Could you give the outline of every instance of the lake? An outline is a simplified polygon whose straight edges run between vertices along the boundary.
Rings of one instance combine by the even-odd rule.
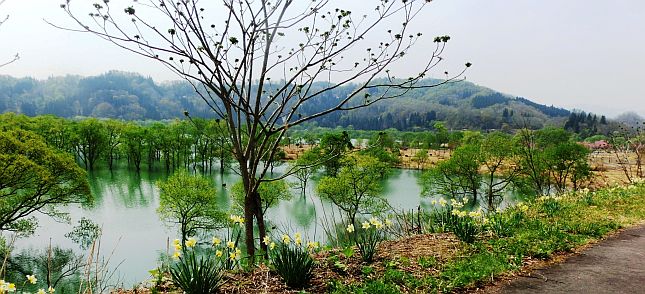
[[[159,202],[159,192],[155,183],[168,177],[165,172],[143,170],[138,174],[124,167],[110,171],[106,169],[98,170],[89,175],[91,189],[95,199],[94,204],[90,207],[70,206],[62,209],[70,213],[72,224],[59,223],[46,216],[38,216],[41,224],[32,237],[16,240],[16,247],[18,251],[29,248],[46,248],[50,243],[65,248],[80,248],[65,236],[82,217],[89,218],[102,227],[101,251],[103,255],[109,256],[113,253],[110,264],[114,266],[121,263],[118,269],[123,286],[130,287],[149,278],[148,270],[156,268],[159,255],[167,250],[168,241],[177,238],[178,234],[176,229],[168,227],[161,222],[156,212]],[[330,203],[320,200],[314,193],[316,180],[309,182],[306,197],[301,197],[299,191],[295,191],[292,201],[283,201],[277,206],[269,209],[266,216],[279,231],[302,232],[306,240],[314,239],[324,242],[324,231],[321,225],[324,219],[331,219],[338,215]],[[385,183],[384,196],[394,208],[407,210],[416,209],[419,205],[430,208],[430,199],[420,197],[421,187],[416,183],[421,171],[395,169]],[[239,175],[232,173],[214,173],[208,177],[213,179],[218,191],[217,201],[225,208],[229,208],[231,204],[228,196],[230,187],[239,180]],[[279,166],[275,172],[281,172]],[[295,179],[286,178],[291,182]],[[228,184],[223,188],[222,183]]]

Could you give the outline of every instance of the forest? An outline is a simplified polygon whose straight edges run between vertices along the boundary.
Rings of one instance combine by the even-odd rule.
[[[182,118],[185,110],[195,117],[213,118],[214,114],[197,94],[189,83],[179,81],[158,83],[151,79],[137,74],[112,71],[99,76],[87,77],[73,76],[51,77],[45,80],[0,76],[0,112],[12,112],[25,114],[30,116],[48,114],[69,118],[78,116],[130,120],[156,120]],[[371,107],[345,112],[338,112],[313,120],[320,126],[333,128],[338,126],[364,130],[378,130],[392,128],[404,131],[413,130],[430,130],[436,121],[443,121],[449,129],[508,130],[526,127],[536,129],[549,125],[562,125],[571,112],[565,109],[538,104],[521,97],[514,97],[464,81],[457,83],[449,83],[430,90],[422,88],[407,92],[395,100],[384,100]],[[348,84],[326,93],[302,106],[302,116],[314,113],[331,105],[340,97],[352,91],[356,86]],[[427,79],[421,83],[430,84],[439,80]],[[379,96],[378,91],[371,91],[370,95]]]

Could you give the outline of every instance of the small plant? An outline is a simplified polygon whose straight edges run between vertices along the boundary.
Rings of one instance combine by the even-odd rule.
[[[424,256],[420,257],[419,256],[418,263],[422,268],[427,269],[433,267],[435,264],[436,266],[436,259],[434,256],[422,257]]]
[[[542,201],[542,212],[546,213],[549,217],[552,217],[558,213],[562,208],[562,206],[560,202],[556,199],[549,197],[548,197]]]
[[[195,250],[187,250],[183,257],[179,257],[179,261],[170,267],[170,272],[173,283],[187,293],[204,294],[215,293],[222,284],[224,280],[221,267],[219,263],[209,255],[197,257]]]
[[[470,244],[474,243],[480,231],[480,227],[471,217],[467,216],[459,216],[456,220],[451,229],[456,236],[463,242]]]
[[[313,276],[313,270],[315,266],[314,260],[309,253],[318,248],[318,242],[308,242],[306,248],[303,248],[300,233],[295,233],[293,243],[291,237],[286,234],[282,236],[282,242],[277,246],[267,238],[264,242],[274,245],[268,246],[272,249],[270,256],[271,263],[276,272],[280,275],[287,285],[292,288],[300,288],[308,284]]]
[[[361,255],[362,260],[366,262],[372,262],[374,257],[377,250],[378,244],[385,239],[384,233],[381,229],[383,228],[383,224],[375,218],[373,218],[368,221],[363,222],[361,228],[356,231],[355,234],[356,239],[355,240],[356,245]]]
[[[524,213],[521,211],[511,211],[513,212],[501,213],[492,213],[489,217],[489,221],[488,226],[491,232],[496,236],[500,238],[512,236],[515,232],[516,229],[521,223],[524,218]]]
[[[363,266],[361,269],[362,274],[366,276],[368,276],[374,272],[374,269],[370,266]]]

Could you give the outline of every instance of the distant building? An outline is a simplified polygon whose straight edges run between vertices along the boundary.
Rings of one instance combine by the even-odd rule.
[[[584,146],[592,150],[604,150],[609,149],[611,148],[611,144],[610,144],[604,140],[600,140],[592,143],[586,142],[580,143]]]

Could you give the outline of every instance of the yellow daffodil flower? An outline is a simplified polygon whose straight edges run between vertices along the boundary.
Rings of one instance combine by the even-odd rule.
[[[390,219],[385,219],[385,225],[389,227],[391,227],[393,223],[392,222]]]
[[[355,231],[354,225],[353,224],[349,224],[346,229],[347,231],[347,232],[351,233]]]
[[[431,202],[432,205],[437,205],[437,200],[435,199],[434,198]]]
[[[47,294],[45,290],[43,289],[39,289],[37,293],[38,294]]]
[[[181,251],[182,249],[182,248],[181,244],[175,244],[177,245],[173,245],[176,252],[177,251]]]
[[[228,248],[233,249],[235,247],[235,243],[232,241],[227,241],[226,245],[227,245]]]
[[[263,239],[263,243],[268,246],[271,241],[270,237],[269,236],[265,236]]]
[[[283,243],[288,244],[291,242],[291,238],[286,234],[285,233],[282,237],[282,239]]]
[[[29,283],[33,284],[37,284],[36,283],[38,279],[34,276],[36,275],[26,275],[26,277]]]
[[[369,220],[370,224],[371,224],[375,226],[377,222],[378,223],[379,222],[378,219],[377,219],[374,217],[373,217]]]
[[[367,221],[366,221],[362,223],[362,228],[365,229],[369,229],[370,227],[370,223]]]
[[[221,243],[221,239],[217,238],[218,237],[213,237],[212,240],[212,244],[215,246],[219,246]]]
[[[272,250],[275,248],[276,244],[275,242],[271,242],[269,246],[269,249]]]
[[[13,283],[9,283],[7,287],[7,291],[10,292],[15,292],[16,290],[16,285]]]
[[[221,250],[217,250],[215,254],[217,258],[218,257],[220,257],[224,254],[223,253]]]
[[[173,241],[173,245],[178,246],[176,245],[181,245],[181,240],[179,239],[174,239]]]
[[[380,229],[384,226],[383,225],[380,221],[377,221],[377,222],[373,224],[376,229]]]
[[[178,260],[181,256],[181,252],[179,251],[175,251],[172,256],[172,258]]]
[[[50,286],[48,289],[48,293],[51,294],[52,294],[56,291],[55,290],[54,288]]]
[[[312,241],[308,242],[307,247],[310,250],[314,250],[318,248],[319,247],[319,243],[317,242],[310,242]]]
[[[443,198],[440,198],[442,199],[438,199],[440,200],[438,201],[441,207],[445,207],[447,205],[447,201]]]
[[[236,254],[235,252],[231,252],[229,255],[229,259],[231,260],[235,260],[236,258]]]
[[[185,245],[189,248],[190,248],[194,247],[197,243],[197,239],[192,237],[188,239],[185,243]]]

